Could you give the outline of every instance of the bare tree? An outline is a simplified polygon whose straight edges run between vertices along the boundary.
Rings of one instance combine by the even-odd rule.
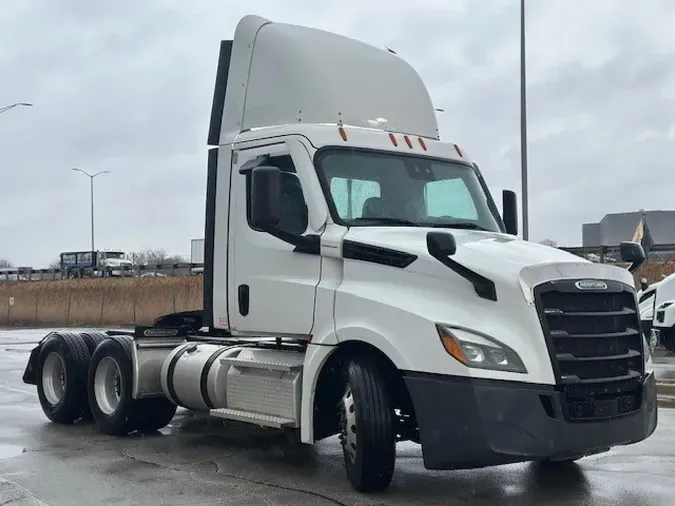
[[[164,264],[185,263],[187,262],[185,258],[178,255],[171,255],[161,248],[155,249],[148,249],[137,252],[131,253],[130,257],[134,265],[151,265]]]
[[[9,260],[2,258],[0,258],[0,268],[12,268],[13,266],[13,265]]]
[[[56,259],[49,264],[48,269],[52,269],[56,270],[61,269],[61,266],[60,259]]]

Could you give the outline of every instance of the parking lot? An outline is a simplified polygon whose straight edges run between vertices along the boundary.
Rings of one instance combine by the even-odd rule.
[[[157,436],[114,438],[97,434],[93,425],[60,426],[49,423],[41,411],[35,389],[20,382],[29,351],[46,331],[0,330],[0,504],[94,505],[99,504],[150,505],[344,505],[610,505],[615,506],[672,505],[675,500],[675,410],[661,409],[658,431],[645,442],[582,460],[578,465],[553,468],[537,464],[512,465],[480,470],[430,473],[423,468],[420,448],[413,444],[400,444],[395,479],[387,493],[369,496],[353,493],[344,475],[341,450],[336,438],[321,443],[306,453],[290,455],[282,442],[268,432],[203,420],[180,410],[170,426]],[[671,357],[661,359],[657,374],[671,375],[674,367]]]

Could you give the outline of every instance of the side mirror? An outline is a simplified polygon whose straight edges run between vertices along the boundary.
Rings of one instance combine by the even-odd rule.
[[[502,203],[502,218],[505,225],[506,231],[507,234],[516,235],[518,234],[518,212],[517,197],[515,192],[508,190],[503,190]]]
[[[281,216],[281,172],[279,168],[268,166],[260,166],[253,169],[251,173],[251,196],[250,219],[253,227],[263,230],[269,230],[279,223]]]
[[[646,255],[643,248],[639,243],[630,241],[625,241],[620,243],[620,257],[622,261],[631,263],[628,269],[631,273],[636,271],[644,262],[646,259]]]
[[[451,256],[456,253],[457,245],[454,236],[448,232],[433,231],[428,233],[426,238],[427,244],[427,249],[432,257],[440,257]]]

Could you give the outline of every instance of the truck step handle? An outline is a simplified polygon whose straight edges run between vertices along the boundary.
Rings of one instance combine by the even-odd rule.
[[[211,416],[223,419],[240,421],[241,422],[254,423],[263,426],[276,428],[297,427],[297,423],[293,420],[277,416],[259,413],[250,412],[242,410],[222,408],[223,409],[212,409],[209,413]]]
[[[238,301],[239,311],[242,316],[247,316],[249,312],[249,285],[239,285],[238,290]]]

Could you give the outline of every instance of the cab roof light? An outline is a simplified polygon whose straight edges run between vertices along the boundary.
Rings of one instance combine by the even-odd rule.
[[[420,136],[418,139],[420,145],[424,151],[427,151],[427,147],[424,141]]]
[[[389,133],[389,137],[393,145],[396,147],[398,146],[398,142],[397,142],[396,138],[393,133]]]
[[[456,151],[460,157],[463,157],[463,153],[459,146],[456,144],[455,143],[454,147]]]
[[[348,140],[347,135],[343,127],[339,127],[338,129],[342,140],[346,142]]]
[[[404,135],[404,139],[409,148],[412,149],[413,147],[412,143],[407,135]]]

